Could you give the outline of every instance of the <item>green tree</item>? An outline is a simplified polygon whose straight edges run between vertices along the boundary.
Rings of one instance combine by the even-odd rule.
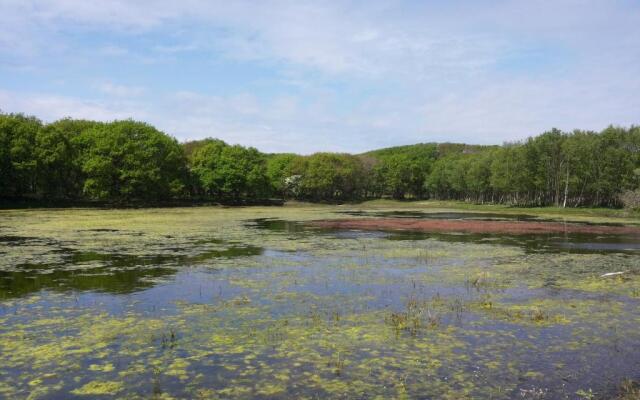
[[[388,193],[395,199],[403,199],[409,188],[412,181],[412,170],[409,158],[404,154],[393,154],[393,155],[385,157],[378,166],[379,173],[382,179],[386,193]]]
[[[425,194],[425,188],[424,183],[438,154],[438,146],[435,144],[428,143],[408,146],[402,146],[379,150],[367,154],[379,159],[379,163],[374,168],[373,173],[375,177],[374,182],[378,182],[384,189],[384,193],[397,199],[401,199],[408,195],[417,198],[423,198]]]
[[[196,193],[217,197],[221,197],[222,193],[221,191],[222,181],[218,173],[218,167],[221,153],[224,148],[229,147],[226,143],[220,140],[206,139],[203,145],[197,148],[190,157],[191,169],[192,174],[196,177],[197,182]]]
[[[40,120],[20,114],[0,114],[0,195],[13,196],[32,195],[36,193],[37,187],[35,143],[37,134],[43,125]]]
[[[465,184],[469,191],[469,195],[474,201],[482,203],[491,199],[491,185],[490,181],[491,177],[491,163],[496,150],[485,152],[478,154],[474,154],[469,157],[465,175]]]
[[[196,150],[192,158],[192,171],[198,177],[200,185],[206,194],[222,200],[230,200],[238,202],[242,200],[265,198],[269,193],[269,181],[267,175],[266,161],[264,156],[254,148],[245,148],[238,145],[230,146],[220,140],[211,140]]]
[[[36,146],[35,150],[37,162],[38,188],[44,197],[72,198],[81,197],[85,178],[80,163],[80,154],[81,150],[80,135],[83,131],[102,124],[92,121],[63,119],[47,125],[38,131],[36,138]]]
[[[529,188],[534,190],[542,200],[541,204],[553,204],[560,207],[563,193],[563,189],[566,185],[567,179],[567,172],[570,167],[563,148],[567,135],[559,130],[553,129],[534,138],[530,138],[524,146],[527,153],[528,167],[533,173],[533,187]]]
[[[531,181],[532,171],[527,164],[526,152],[524,146],[516,144],[504,146],[499,150],[494,153],[491,165],[491,174],[490,183],[497,196],[497,202],[503,203],[522,204],[529,202],[529,190],[531,186]]]
[[[286,153],[282,154],[276,154],[270,155],[267,159],[266,173],[270,184],[270,188],[273,193],[277,194],[283,198],[287,196],[287,190],[286,179],[292,175],[291,170],[291,166],[293,162],[298,156],[294,154],[289,154]]]
[[[302,198],[315,201],[353,200],[363,197],[364,168],[360,159],[354,155],[333,153],[317,153],[310,156],[297,158],[293,162],[291,168],[292,174],[301,176],[300,189]]]
[[[593,201],[594,205],[605,206],[615,206],[618,202],[618,195],[623,191],[633,188],[635,181],[634,171],[637,167],[638,151],[637,152],[638,143],[633,130],[626,130],[622,128],[610,126],[603,131],[599,136],[599,143],[597,156],[598,160],[598,175],[595,187],[595,197]]]
[[[86,177],[83,188],[85,194],[92,199],[123,201],[138,200],[150,201],[173,198],[184,194],[186,165],[184,155],[177,141],[147,124],[129,120],[97,125],[82,132],[78,140],[83,150],[81,157],[82,170]]]
[[[268,196],[269,190],[268,179],[266,173],[266,163],[263,155],[254,148],[245,148],[238,145],[228,146],[222,149],[217,167],[218,176],[220,177],[220,190],[223,196],[238,201],[242,199],[260,199]]]

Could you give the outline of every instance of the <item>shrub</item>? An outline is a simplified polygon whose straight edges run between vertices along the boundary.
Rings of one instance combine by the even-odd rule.
[[[620,195],[620,200],[625,208],[631,210],[640,210],[640,188],[635,190],[628,190],[624,192]]]

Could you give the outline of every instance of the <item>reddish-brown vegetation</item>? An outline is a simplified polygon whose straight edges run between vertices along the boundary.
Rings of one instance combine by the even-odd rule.
[[[640,235],[640,227],[626,226],[594,225],[574,223],[534,221],[494,221],[472,220],[432,220],[401,218],[368,218],[366,219],[344,219],[316,221],[312,222],[312,226],[326,228],[374,230],[396,230],[438,232],[483,233],[530,234],[569,233],[614,234]]]

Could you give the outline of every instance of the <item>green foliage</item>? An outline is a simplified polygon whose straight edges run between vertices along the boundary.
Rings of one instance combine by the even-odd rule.
[[[208,140],[200,147],[194,151],[190,158],[191,166],[191,170],[197,179],[199,187],[205,195],[219,195],[220,178],[218,177],[217,170],[221,152],[223,148],[227,147],[227,144],[220,140]]]
[[[347,154],[327,153],[317,153],[309,156],[296,158],[292,161],[291,170],[292,174],[301,176],[300,189],[300,197],[311,201],[342,201],[362,198],[364,192],[365,170],[359,157]]]
[[[73,142],[73,138],[65,131],[55,126],[48,126],[38,131],[36,138],[36,148],[38,179],[39,187],[45,195],[56,197],[65,197],[77,192],[75,185],[81,172],[76,162],[75,163],[77,150]]]
[[[567,133],[554,129],[520,143],[506,144],[502,146],[474,146],[450,143],[403,146],[378,150],[368,153],[380,160],[373,174],[376,182],[384,188],[381,194],[401,199],[407,195],[416,198],[450,199],[484,203],[488,202],[535,206],[551,205],[560,206],[620,206],[620,192],[640,186],[640,176],[632,172],[640,166],[640,127],[626,128],[610,127],[600,133],[577,131]],[[422,185],[415,184],[422,178]]]
[[[527,156],[526,148],[521,146],[506,146],[493,154],[493,160],[491,163],[491,172],[490,183],[492,188],[497,195],[499,202],[514,203],[518,202],[523,193],[526,193],[528,187],[532,187],[531,178],[533,171],[527,164]]]
[[[166,199],[181,195],[184,188],[185,161],[183,153],[177,141],[147,124],[128,120],[95,126],[82,132],[79,139],[82,150],[81,163],[82,171],[86,176],[83,187],[84,193],[90,198],[94,199],[124,201]]]
[[[380,180],[383,192],[390,193],[394,198],[399,199],[404,198],[405,194],[408,190],[409,180],[411,176],[411,170],[408,158],[402,154],[394,154],[384,157],[382,160],[376,167],[378,179]]]
[[[108,123],[67,119],[45,124],[33,117],[0,113],[0,198],[20,197],[121,202],[142,201],[147,202],[193,197],[199,199],[238,202],[261,200],[273,196],[313,201],[348,201],[384,197],[422,199],[461,200],[480,203],[497,203],[522,206],[593,206],[620,207],[640,188],[640,127],[625,128],[610,126],[600,133],[585,131],[564,132],[554,129],[521,142],[495,146],[483,146],[452,143],[425,143],[381,149],[358,155],[331,153],[318,153],[308,156],[289,154],[263,154],[256,150],[210,138],[178,144],[176,140],[149,125],[131,120]]]
[[[376,176],[384,193],[389,193],[393,197],[397,199],[403,199],[407,194],[415,198],[422,198],[424,194],[424,183],[438,154],[438,146],[435,144],[419,144],[411,146],[403,146],[384,149],[368,153],[367,154],[379,158],[380,162],[375,168],[376,172]]]
[[[192,171],[197,178],[204,194],[224,199],[229,199],[237,202],[243,199],[255,199],[265,198],[269,193],[269,183],[266,172],[266,162],[264,156],[254,148],[245,148],[238,145],[230,146],[220,140],[211,140],[193,152],[192,160]]]
[[[482,202],[490,195],[491,189],[491,167],[493,156],[496,151],[488,151],[469,158],[465,176],[465,180],[469,193],[476,199]]]
[[[194,155],[196,151],[209,144],[213,142],[221,142],[221,140],[209,138],[205,138],[207,139],[189,141],[182,143],[182,147],[185,155],[187,159],[192,160]]]
[[[640,188],[635,190],[628,190],[620,195],[620,199],[624,207],[629,210],[636,211],[640,211]]]
[[[268,193],[268,180],[266,174],[266,163],[263,155],[254,148],[245,148],[238,145],[225,147],[220,154],[218,169],[221,180],[220,190],[224,196],[229,197],[237,201],[244,197],[249,199],[264,198]]]
[[[19,114],[0,114],[0,194],[7,196],[21,196],[34,191],[36,187],[35,176],[36,166],[35,143],[38,130],[42,128],[42,123],[34,117],[30,117]]]
[[[282,196],[284,198],[287,194],[287,187],[286,180],[292,175],[291,170],[291,165],[298,156],[294,154],[274,154],[267,157],[266,164],[266,174],[271,186],[272,193]]]

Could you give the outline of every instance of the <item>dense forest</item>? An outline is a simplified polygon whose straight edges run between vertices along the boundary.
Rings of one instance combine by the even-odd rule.
[[[620,207],[624,201],[634,207],[640,185],[640,127],[623,128],[611,126],[600,132],[582,131],[564,132],[554,129],[523,141],[496,146],[482,146],[447,143],[429,143],[383,149],[357,155],[334,153],[318,153],[306,156],[291,154],[264,154],[254,148],[228,144],[218,139],[208,139],[183,143],[145,123],[128,120],[107,123],[83,120],[63,119],[46,125],[36,118],[19,114],[0,114],[0,198],[4,201],[89,201],[116,204],[149,204],[168,201],[210,201],[239,204],[276,198],[324,202],[354,201],[373,198],[461,200],[478,203],[499,203],[523,206],[593,206]]]

